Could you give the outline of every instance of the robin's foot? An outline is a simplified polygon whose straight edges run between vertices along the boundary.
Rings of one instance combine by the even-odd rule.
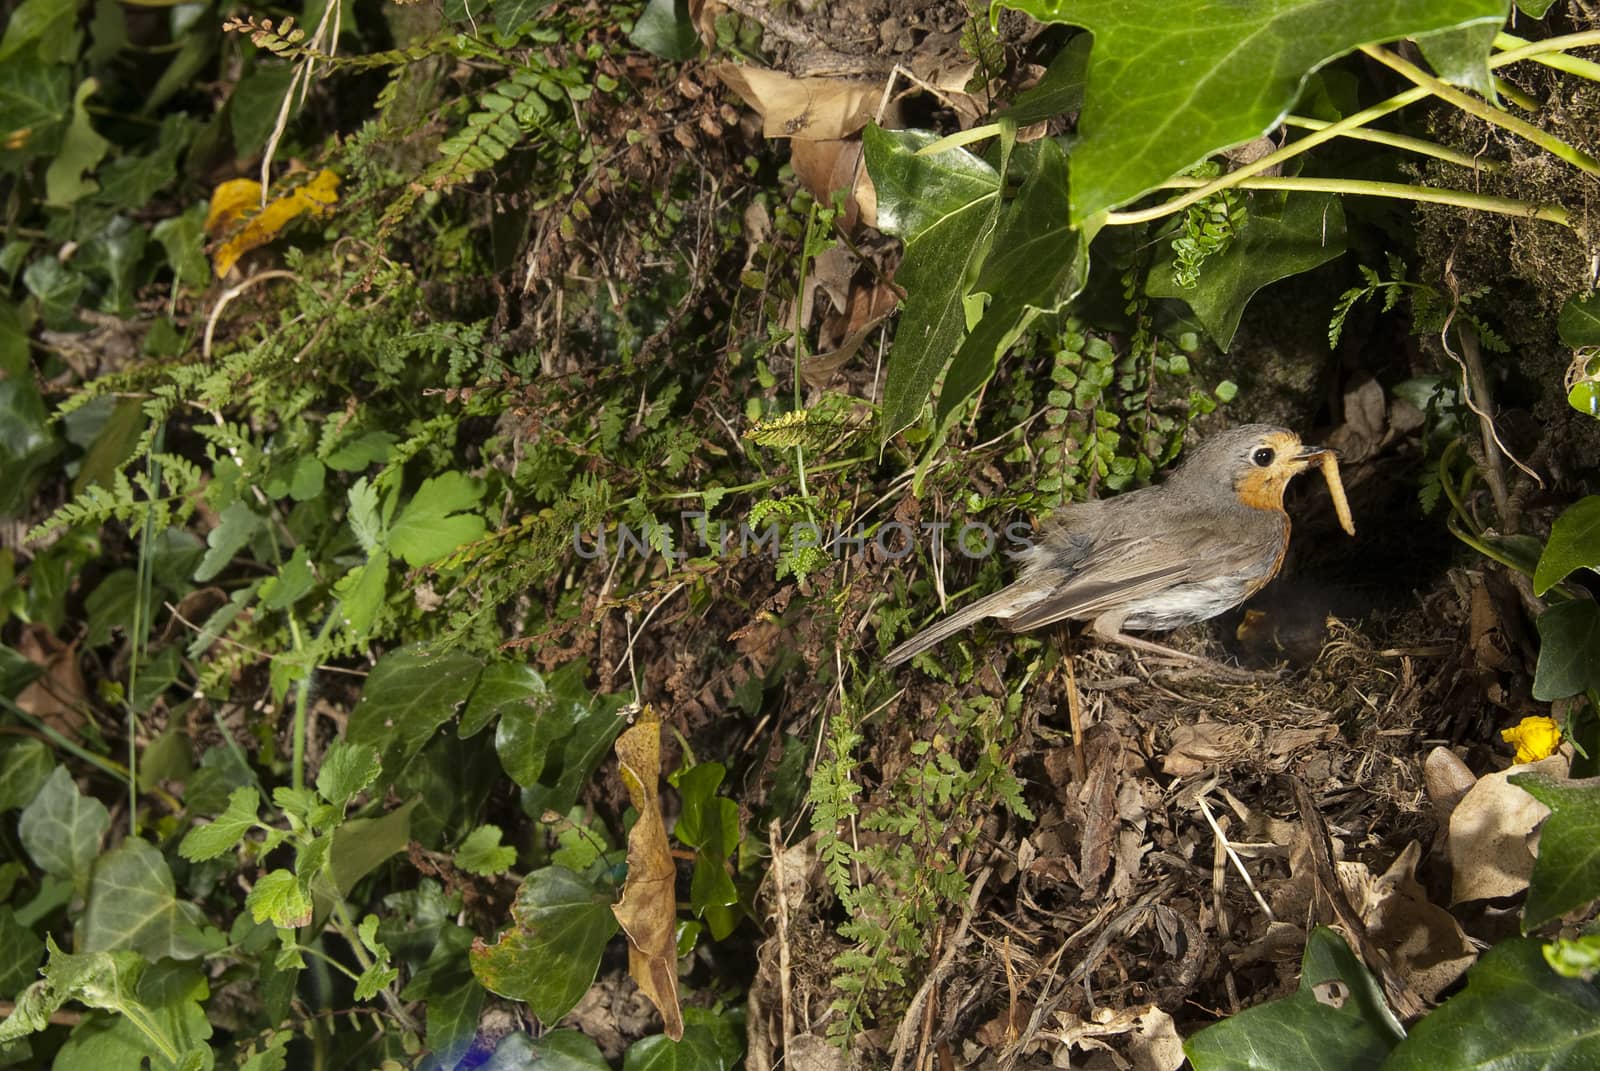
[[[1275,670],[1257,671],[1228,666],[1211,659],[1154,642],[1133,637],[1121,632],[1099,634],[1102,639],[1167,660],[1181,662],[1205,674],[1242,682],[1273,680],[1281,677],[1281,671]]]

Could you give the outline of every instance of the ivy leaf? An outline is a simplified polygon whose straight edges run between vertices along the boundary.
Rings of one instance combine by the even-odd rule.
[[[724,764],[713,762],[702,762],[674,774],[670,780],[679,793],[681,801],[681,811],[674,829],[674,837],[687,846],[697,848],[723,840],[723,823],[716,804],[716,790],[726,776]]]
[[[165,251],[168,263],[180,283],[188,286],[203,287],[209,283],[209,268],[204,252],[204,236],[203,225],[205,210],[203,205],[195,205],[181,215],[162,220],[152,228],[152,235]]]
[[[23,159],[52,154],[59,144],[64,121],[70,106],[71,65],[48,63],[31,50],[0,62],[0,164],[19,157]]]
[[[1194,289],[1181,289],[1174,278],[1171,250],[1150,270],[1146,290],[1150,296],[1185,300],[1216,344],[1224,350],[1230,345],[1246,306],[1259,289],[1277,280],[1314,268],[1344,253],[1347,235],[1341,201],[1329,194],[1289,194],[1257,193],[1251,195],[1247,221],[1237,239],[1221,252],[1205,260]]]
[[[210,823],[193,828],[185,836],[179,847],[179,854],[185,859],[196,862],[214,859],[234,849],[257,821],[260,796],[254,785],[236,788],[230,795],[226,810]]]
[[[448,471],[438,476],[426,480],[398,516],[388,534],[389,548],[414,568],[428,565],[468,542],[481,538],[486,530],[486,523],[481,515],[468,512],[477,506],[483,494],[483,486],[460,472]]]
[[[1080,293],[1088,277],[1088,246],[1095,228],[1069,229],[1061,207],[1067,199],[1067,156],[1053,138],[1041,141],[1035,166],[995,234],[992,253],[984,263],[971,292],[992,295],[990,306],[956,353],[940,393],[936,421],[942,424],[995,373],[999,357],[1039,314],[1055,313]]]
[[[1600,292],[1592,292],[1581,297],[1570,298],[1564,305],[1559,315],[1557,327],[1559,337],[1564,345],[1575,348],[1586,347],[1600,347]]]
[[[384,774],[392,780],[444,723],[458,712],[472,690],[482,665],[477,658],[459,651],[436,655],[415,645],[386,653],[371,671],[360,699],[349,718],[346,739],[352,745],[364,745],[378,749]]]
[[[624,1055],[623,1071],[723,1071],[727,1066],[713,1033],[705,1026],[696,1025],[685,1028],[683,1040],[675,1042],[663,1034],[641,1039],[630,1046]]]
[[[41,55],[50,61],[69,64],[76,59],[78,43],[76,39],[77,6],[54,0],[24,0],[10,13],[0,45],[0,62],[8,60],[26,46],[39,42]]]
[[[41,316],[47,328],[54,330],[82,330],[82,325],[75,315],[88,282],[83,274],[64,265],[54,256],[37,258],[25,268],[23,274],[24,286],[39,302]]]
[[[508,37],[515,37],[531,23],[536,23],[545,6],[538,0],[499,0],[494,7],[494,13],[497,30]]]
[[[1577,569],[1600,570],[1600,495],[1591,495],[1580,500],[1565,510],[1557,519],[1535,569],[1533,581],[1535,594],[1542,596],[1552,587]]]
[[[682,809],[673,834],[682,843],[697,850],[691,879],[690,904],[693,910],[707,919],[714,939],[723,940],[738,923],[738,913],[730,909],[738,903],[738,892],[727,869],[727,862],[737,848],[739,841],[739,809],[735,800],[715,794],[726,773],[721,763],[706,762],[679,772],[672,780],[681,795]]]
[[[43,940],[15,918],[13,908],[0,905],[0,992],[14,995],[37,978],[37,969],[45,948]]]
[[[1336,933],[1319,925],[1308,937],[1299,988],[1293,995],[1250,1008],[1218,1024],[1202,1029],[1185,1043],[1184,1050],[1197,1071],[1280,1071],[1285,1068],[1322,1069],[1375,1069],[1404,1034],[1385,1005],[1378,985]]]
[[[1088,59],[1092,37],[1088,34],[1079,34],[1067,43],[1050,63],[1044,76],[1039,83],[1020,93],[1013,104],[1000,113],[1000,118],[1008,119],[1020,127],[1076,112],[1083,106]]]
[[[456,865],[467,872],[481,876],[490,877],[504,873],[516,864],[517,852],[513,846],[501,846],[502,831],[497,825],[487,824],[478,827],[471,832],[456,851],[454,858]]]
[[[1592,688],[1600,688],[1600,606],[1586,600],[1573,600],[1552,606],[1539,617],[1537,625],[1540,636],[1540,648],[1532,691],[1534,698],[1546,702],[1578,694]]]
[[[1000,207],[998,173],[986,163],[959,147],[926,158],[915,153],[937,139],[922,131],[887,131],[873,124],[863,134],[867,166],[877,191],[879,229],[904,239],[905,253],[895,281],[907,291],[885,383],[879,438],[884,442],[918,419],[939,376],[959,345],[966,328],[964,300],[967,279],[980,258]]]
[[[1501,27],[1501,21],[1472,23],[1464,26],[1416,35],[1416,43],[1441,80],[1475,91],[1497,105],[1499,101],[1494,80],[1487,63],[1493,42]]]
[[[124,398],[116,401],[108,417],[86,452],[72,486],[75,495],[86,487],[94,483],[111,490],[115,485],[115,476],[132,454],[143,432],[146,422],[141,401],[135,398]],[[119,627],[131,620],[130,615],[114,622]],[[187,569],[173,578],[181,582],[181,578],[188,575]],[[97,642],[103,642],[111,635],[107,630]]]
[[[170,114],[163,119],[154,147],[146,153],[121,157],[105,165],[100,172],[101,191],[95,201],[124,210],[141,209],[165,186],[176,177],[179,157],[192,139],[197,124],[184,114]],[[203,221],[205,210],[202,205],[198,210],[198,217]],[[209,266],[203,276],[209,281]]]
[[[110,823],[109,812],[98,800],[81,794],[65,766],[57,766],[36,799],[21,813],[18,830],[23,846],[43,871],[56,877],[70,878],[82,888],[86,886],[91,866],[99,853],[100,842]]]
[[[107,152],[110,142],[95,131],[86,108],[86,102],[100,87],[94,78],[86,78],[79,86],[73,98],[70,121],[59,146],[46,172],[46,205],[66,209],[85,196],[98,191],[98,185],[84,176],[96,168]]]
[[[130,950],[153,962],[164,957],[179,960],[194,959],[219,949],[226,943],[224,936],[207,924],[205,916],[197,905],[177,900],[175,884],[168,863],[157,848],[140,838],[129,838],[95,863],[83,924],[83,952]]]
[[[432,1059],[422,1066],[444,1070],[456,1067],[477,1040],[480,1014],[486,992],[471,971],[470,951],[475,935],[469,928],[446,923],[440,927],[424,966],[414,972],[401,996],[404,1000],[426,1000],[426,1037]],[[518,1031],[514,1036],[527,1037]]]
[[[687,0],[649,0],[629,36],[630,43],[643,50],[669,60],[685,60],[694,58],[700,52],[700,39],[689,13]]]
[[[549,1032],[536,1039],[525,1033],[509,1033],[501,1040],[483,1071],[522,1071],[535,1066],[541,1071],[610,1071],[610,1066],[594,1041],[577,1030],[562,1029]]]
[[[30,737],[9,737],[0,740],[0,813],[24,807],[34,799],[51,774],[54,762],[50,747],[40,740]],[[0,649],[0,677],[7,676],[6,656],[15,653],[6,648]],[[6,689],[0,689],[0,694],[10,698],[12,694]],[[24,660],[26,665],[37,668],[33,662]]]
[[[612,742],[626,725],[617,714],[628,698],[623,694],[595,695],[584,685],[588,665],[579,659],[548,675],[549,700],[540,717],[554,719],[554,725],[568,724],[572,728],[546,749],[538,784],[528,787],[523,799],[524,809],[531,814],[541,814],[550,809],[563,814],[571,809],[595,769],[610,750]]]
[[[1493,947],[1468,971],[1466,988],[1417,1023],[1384,1064],[1384,1071],[1435,1071],[1442,1068],[1540,1068],[1552,1071],[1571,1071],[1600,1066],[1600,989],[1593,983],[1562,977],[1550,968],[1542,953],[1542,941],[1515,937]]]
[[[547,763],[561,742],[570,736],[589,711],[582,702],[562,702],[550,696],[541,685],[541,691],[523,700],[501,704],[494,740],[496,753],[507,776],[522,788],[531,788],[539,784]],[[469,704],[468,715],[474,714],[473,707]]]
[[[547,867],[526,876],[512,907],[513,925],[499,935],[494,945],[476,941],[471,953],[473,972],[487,989],[504,997],[525,1002],[543,1024],[554,1024],[567,1014],[594,982],[603,949],[617,928],[608,893],[595,888],[564,867]]]
[[[106,279],[97,304],[101,311],[124,316],[134,316],[134,293],[144,279],[140,271],[148,241],[147,230],[123,216],[115,216],[83,246],[75,263],[90,276]]]
[[[516,712],[523,708],[537,708],[547,689],[544,679],[536,670],[526,664],[502,660],[493,662],[484,668],[460,721],[457,734],[464,739],[474,736],[490,724],[499,720],[509,711]],[[535,771],[529,783],[538,778]]]
[[[1306,78],[1323,64],[1361,45],[1480,22],[1503,23],[1505,0],[1297,0],[1230,7],[1226,18],[1207,5],[1176,5],[1159,0],[1004,0],[1004,4],[1044,21],[1078,24],[1095,34],[1088,67],[1088,85],[1072,159],[1071,220],[1075,226],[1100,212],[1133,200],[1215,152],[1256,138],[1276,125],[1296,99]]]
[[[264,62],[240,80],[229,98],[227,107],[235,154],[242,159],[260,151],[276,124],[283,101],[294,75],[294,67],[286,63]]]
[[[22,377],[30,367],[29,332],[24,329],[17,307],[8,301],[0,301],[0,373],[9,378]]]
[[[1531,771],[1509,775],[1509,779],[1551,810],[1540,831],[1539,847],[1524,912],[1523,929],[1528,932],[1600,897],[1600,779],[1564,780]]]

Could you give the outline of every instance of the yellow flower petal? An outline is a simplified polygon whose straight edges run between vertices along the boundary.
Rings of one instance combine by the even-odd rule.
[[[1521,764],[1539,761],[1551,755],[1560,744],[1561,734],[1559,726],[1553,719],[1542,716],[1525,717],[1517,726],[1502,731],[1501,736],[1505,741],[1514,745],[1516,749],[1515,762]]]

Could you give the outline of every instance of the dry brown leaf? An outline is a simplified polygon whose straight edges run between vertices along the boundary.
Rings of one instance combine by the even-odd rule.
[[[777,71],[722,62],[711,68],[711,73],[737,94],[762,117],[764,137],[817,141],[844,139],[862,129],[872,117],[884,88],[882,82],[863,82],[821,77],[799,78]]]
[[[1337,863],[1339,878],[1375,945],[1386,953],[1391,964],[1425,1000],[1432,1001],[1459,978],[1477,958],[1476,949],[1451,913],[1430,901],[1414,874],[1421,855],[1421,846],[1413,840],[1382,875],[1374,875],[1364,863]]]
[[[1136,1020],[1135,1030],[1128,1040],[1136,1071],[1176,1071],[1185,1061],[1182,1039],[1177,1031],[1171,1015],[1151,1004]]]
[[[1427,756],[1424,763],[1424,782],[1427,795],[1438,819],[1442,823],[1446,822],[1456,806],[1476,782],[1477,778],[1456,754],[1444,746],[1437,746]]]
[[[881,321],[880,319],[847,336],[838,348],[806,358],[801,365],[802,378],[808,385],[819,389],[825,387],[839,370],[849,363]]]
[[[814,287],[823,291],[828,297],[834,309],[845,310],[848,301],[851,281],[860,263],[856,254],[842,244],[835,244],[814,257],[809,278]]]
[[[794,140],[791,145],[790,162],[797,178],[822,203],[831,204],[835,191],[844,191],[848,193],[841,225],[846,232],[853,231],[858,220],[875,227],[876,221],[875,193],[865,168],[861,165],[862,143],[858,137],[845,140]]]
[[[1173,1071],[1182,1065],[1181,1042],[1169,1015],[1152,1003],[1120,1009],[1100,1007],[1087,1019],[1069,1011],[1058,1011],[1055,1017],[1060,1026],[1059,1030],[1042,1032],[1039,1036],[1058,1043],[1061,1047],[1055,1054],[1056,1059],[1071,1058],[1070,1051],[1074,1047],[1087,1054],[1087,1061],[1056,1066],[1096,1067],[1096,1057],[1108,1057],[1112,1062],[1106,1066],[1125,1067],[1130,1066],[1118,1056],[1117,1050],[1101,1039],[1128,1036],[1135,1062],[1131,1066],[1139,1071]]]
[[[1174,730],[1171,745],[1162,758],[1162,770],[1165,774],[1182,777],[1195,775],[1247,750],[1251,734],[1248,728],[1217,721],[1202,721],[1189,725],[1180,725]]]
[[[1376,380],[1369,377],[1345,391],[1342,400],[1344,423],[1327,437],[1328,445],[1339,451],[1342,461],[1359,462],[1375,454],[1388,437],[1389,431],[1387,400],[1383,388]]]
[[[1514,772],[1535,771],[1566,777],[1568,762],[1564,756],[1556,755],[1536,763],[1519,766],[1483,776],[1470,788],[1450,815],[1448,842],[1452,871],[1452,903],[1516,895],[1526,888],[1533,869],[1532,833],[1549,813],[1545,806],[1506,779]]]
[[[801,1034],[786,1040],[783,1066],[794,1071],[844,1071],[849,1066],[844,1052],[826,1038],[810,1034]]]
[[[675,1041],[681,1040],[684,1028],[677,992],[675,870],[660,809],[660,721],[651,707],[645,706],[636,724],[620,735],[614,746],[624,784],[639,817],[628,836],[627,857],[628,872],[619,901],[612,909],[629,942],[629,974],[659,1010],[664,1021],[664,1032]]]
[[[75,741],[87,719],[83,712],[89,707],[86,681],[78,664],[76,643],[64,643],[42,625],[34,625],[21,632],[16,650],[43,670],[43,674],[20,692],[15,700],[18,707]]]

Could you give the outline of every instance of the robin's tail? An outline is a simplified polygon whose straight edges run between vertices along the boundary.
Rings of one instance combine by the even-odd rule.
[[[1009,618],[1046,594],[1023,582],[1014,584],[981,599],[953,613],[914,635],[891,650],[884,660],[885,665],[891,667],[904,662],[935,645],[950,636],[986,618]]]

